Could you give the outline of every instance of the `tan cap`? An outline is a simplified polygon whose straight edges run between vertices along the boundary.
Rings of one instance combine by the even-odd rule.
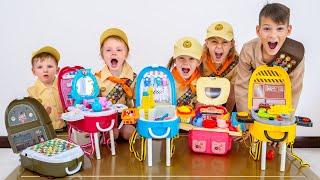
[[[232,26],[229,23],[221,21],[220,22],[216,22],[212,24],[208,27],[207,32],[206,39],[213,37],[219,37],[224,39],[228,41],[231,41],[234,37],[233,30]]]
[[[110,28],[106,30],[101,34],[100,39],[100,48],[103,44],[104,40],[111,36],[116,36],[120,37],[126,44],[128,48],[129,47],[128,43],[128,39],[126,34],[125,33],[125,32],[120,29],[116,28]]]
[[[175,58],[181,55],[187,55],[192,57],[200,61],[201,61],[202,49],[202,47],[198,40],[195,39],[191,37],[183,37],[176,42],[174,46],[174,53],[173,58]]]
[[[50,46],[45,46],[32,53],[32,58],[30,59],[32,59],[37,55],[41,53],[48,53],[50,54],[56,59],[57,63],[58,63],[60,59],[60,55],[58,51],[54,48]]]

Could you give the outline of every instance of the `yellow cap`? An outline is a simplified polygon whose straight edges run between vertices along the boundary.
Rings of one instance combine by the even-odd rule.
[[[32,53],[32,58],[30,59],[32,59],[37,55],[41,53],[48,53],[50,54],[56,59],[57,63],[58,63],[60,59],[60,55],[58,51],[54,48],[50,46],[45,46]]]
[[[173,58],[175,58],[181,55],[187,55],[192,57],[200,61],[201,61],[202,49],[202,47],[198,40],[195,39],[191,37],[183,37],[176,42],[174,46],[174,53]]]
[[[101,34],[100,39],[100,48],[103,44],[104,40],[111,36],[116,36],[120,37],[126,44],[128,48],[129,47],[128,43],[128,39],[126,34],[125,33],[125,32],[120,29],[116,28],[110,28],[106,30]]]
[[[221,22],[216,22],[212,24],[208,27],[207,32],[206,39],[213,37],[219,37],[224,39],[228,41],[231,41],[234,37],[233,33],[233,29],[231,25],[230,24],[226,22],[220,21]]]

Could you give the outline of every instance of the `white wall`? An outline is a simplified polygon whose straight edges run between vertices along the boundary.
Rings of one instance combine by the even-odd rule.
[[[137,72],[151,63],[165,65],[172,54],[174,41],[183,36],[193,36],[203,42],[207,27],[214,21],[223,20],[230,22],[234,27],[237,49],[240,50],[243,43],[255,37],[255,27],[258,22],[258,12],[267,1],[197,0],[190,1],[182,0],[163,0],[159,1],[141,0],[128,1],[120,0],[115,1],[97,0],[86,1],[74,0],[57,0],[53,1],[45,0],[30,0],[26,1],[14,0],[1,0],[0,5],[0,59],[2,66],[0,73],[2,84],[0,92],[0,117],[4,119],[0,121],[0,135],[6,135],[4,117],[6,106],[15,98],[27,95],[26,90],[28,86],[32,85],[35,79],[31,72],[30,57],[32,51],[46,44],[50,44],[58,49],[61,53],[62,58],[60,66],[73,65],[80,65],[97,70],[101,68],[103,64],[99,56],[99,35],[107,28],[115,26],[123,28],[128,34],[131,51],[129,62]],[[320,77],[320,63],[318,43],[320,39],[318,35],[319,26],[318,19],[320,13],[317,13],[320,1],[316,0],[302,1],[288,1],[281,1],[291,8],[291,22],[293,26],[293,32],[291,37],[304,43],[306,50],[306,70],[303,91],[297,113],[303,115],[311,117],[316,125],[312,128],[298,128],[297,136],[319,136],[320,134],[316,129],[320,128],[319,122],[320,114],[318,108],[320,97],[317,93],[320,88],[317,77]]]

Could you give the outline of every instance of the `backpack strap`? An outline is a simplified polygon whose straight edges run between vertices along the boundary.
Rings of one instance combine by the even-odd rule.
[[[140,137],[141,143],[141,150],[140,154],[136,151],[134,147],[136,139],[137,139],[138,134],[139,133],[135,130],[131,137],[130,136],[129,143],[129,148],[130,152],[134,153],[135,157],[140,161],[144,161],[146,158],[146,138]]]
[[[250,154],[253,158],[255,160],[259,160],[260,158],[262,146],[262,142],[256,139],[250,134]]]

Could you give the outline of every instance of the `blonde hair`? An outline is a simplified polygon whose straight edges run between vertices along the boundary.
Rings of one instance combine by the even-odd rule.
[[[122,38],[118,36],[114,35],[108,37],[101,43],[100,52],[101,57],[103,57],[103,49],[102,49],[105,42],[107,40],[111,38],[118,40],[125,44],[127,51],[127,55],[129,55],[129,47],[128,46]]]
[[[57,66],[58,66],[58,62],[56,58],[51,54],[46,52],[41,52],[43,53],[40,53],[33,57],[31,61],[32,67],[35,63],[40,62],[42,62],[46,60],[51,58],[51,59],[55,60]]]

